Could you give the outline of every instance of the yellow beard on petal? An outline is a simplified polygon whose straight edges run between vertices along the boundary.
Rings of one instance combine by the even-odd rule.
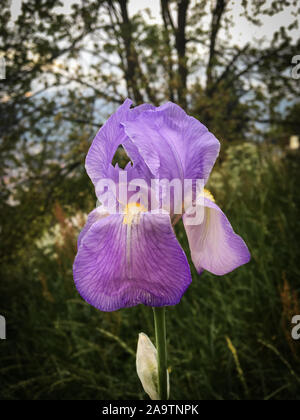
[[[214,197],[209,190],[204,188],[203,193],[204,193],[204,197],[210,200],[215,203],[215,201]]]
[[[123,224],[130,225],[134,222],[136,222],[135,223],[139,221],[139,217],[140,213],[145,212],[147,211],[145,207],[139,203],[130,203],[127,205],[126,206],[124,211]]]

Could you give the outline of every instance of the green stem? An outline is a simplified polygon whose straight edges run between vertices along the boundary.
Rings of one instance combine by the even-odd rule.
[[[167,361],[166,338],[165,313],[165,307],[153,307],[154,314],[155,332],[157,353],[158,357],[158,388],[160,400],[168,400],[168,395],[167,370]]]

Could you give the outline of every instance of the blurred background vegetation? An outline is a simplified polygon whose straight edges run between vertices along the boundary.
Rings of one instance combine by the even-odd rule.
[[[167,323],[172,399],[298,399],[300,395],[300,342],[291,338],[291,318],[300,312],[299,192],[298,181],[300,177],[299,149],[289,146],[289,137],[300,135],[300,80],[291,77],[292,57],[300,53],[299,28],[299,5],[297,1],[223,0],[156,0],[160,16],[153,18],[152,2],[148,2],[149,10],[133,11],[139,1],[117,0],[62,1],[52,0],[2,0],[0,20],[0,56],[6,59],[6,77],[0,81],[0,171],[1,177],[0,228],[0,313],[7,319],[7,340],[0,340],[0,399],[141,399],[145,397],[135,371],[135,354],[138,332],[143,331],[154,339],[152,308],[141,306],[112,313],[101,313],[84,302],[75,290],[72,277],[72,265],[76,250],[76,240],[87,213],[95,207],[95,194],[84,168],[85,155],[98,128],[127,96],[136,104],[148,102],[158,105],[168,100],[176,102],[206,125],[221,140],[222,150],[209,182],[209,187],[235,229],[246,241],[253,256],[249,264],[222,278],[205,273],[199,277],[193,268],[193,283],[179,305],[168,310]],[[232,36],[233,27],[241,23],[256,34],[241,43]],[[175,227],[179,239],[188,256],[190,250],[181,224]],[[115,156],[120,163],[126,159],[121,148]]]

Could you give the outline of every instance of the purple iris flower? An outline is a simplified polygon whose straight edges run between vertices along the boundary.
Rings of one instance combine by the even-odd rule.
[[[98,199],[102,201],[99,185],[103,179],[112,181],[118,187],[113,193],[119,206],[118,211],[112,211],[111,206],[101,205],[89,214],[86,224],[78,237],[78,249],[73,268],[75,284],[81,296],[90,304],[103,311],[113,311],[121,308],[134,306],[142,303],[149,306],[164,306],[177,304],[191,282],[191,274],[186,256],[176,238],[171,222],[178,219],[172,209],[168,212],[160,208],[160,199],[155,209],[140,201],[132,201],[133,192],[128,192],[128,201],[124,202],[120,195],[120,180],[125,174],[128,181],[141,178],[149,191],[144,193],[144,198],[148,201],[152,179],[202,180],[206,182],[219,152],[220,143],[197,119],[187,115],[177,104],[170,103],[157,107],[146,104],[131,108],[132,102],[127,99],[99,130],[91,146],[86,159],[86,170],[95,186]],[[251,256],[243,239],[234,232],[228,220],[209,193],[203,190],[201,200],[194,200],[193,208],[201,207],[203,215],[200,225],[188,223],[192,213],[184,206],[183,221],[190,246],[192,259],[198,272],[207,270],[217,275],[223,275],[248,262]],[[132,161],[123,169],[112,165],[112,159],[119,145],[123,146]],[[176,200],[172,200],[173,208]]]

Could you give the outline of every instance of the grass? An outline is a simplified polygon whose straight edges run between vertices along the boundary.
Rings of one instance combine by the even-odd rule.
[[[268,157],[271,153],[246,146],[229,149],[224,163],[215,169],[209,186],[219,204],[226,213],[236,231],[243,237],[249,246],[252,256],[250,263],[223,277],[217,277],[206,272],[199,277],[192,266],[193,282],[180,304],[167,310],[167,328],[171,389],[171,399],[216,399],[220,400],[267,399],[300,399],[300,343],[291,339],[291,319],[299,310],[300,275],[299,262],[299,196],[298,181],[300,173],[299,155],[288,155],[282,159]],[[37,248],[34,244],[24,250],[23,258],[10,265],[2,267],[0,290],[0,313],[7,318],[7,341],[0,341],[0,398],[6,399],[146,399],[135,370],[135,355],[138,333],[144,331],[154,342],[153,316],[151,308],[140,306],[111,313],[101,313],[84,302],[76,292],[72,278],[72,265],[76,235],[72,229],[66,227],[64,218],[60,213],[64,242],[47,248]],[[178,237],[190,260],[186,237],[181,223],[175,227]]]

